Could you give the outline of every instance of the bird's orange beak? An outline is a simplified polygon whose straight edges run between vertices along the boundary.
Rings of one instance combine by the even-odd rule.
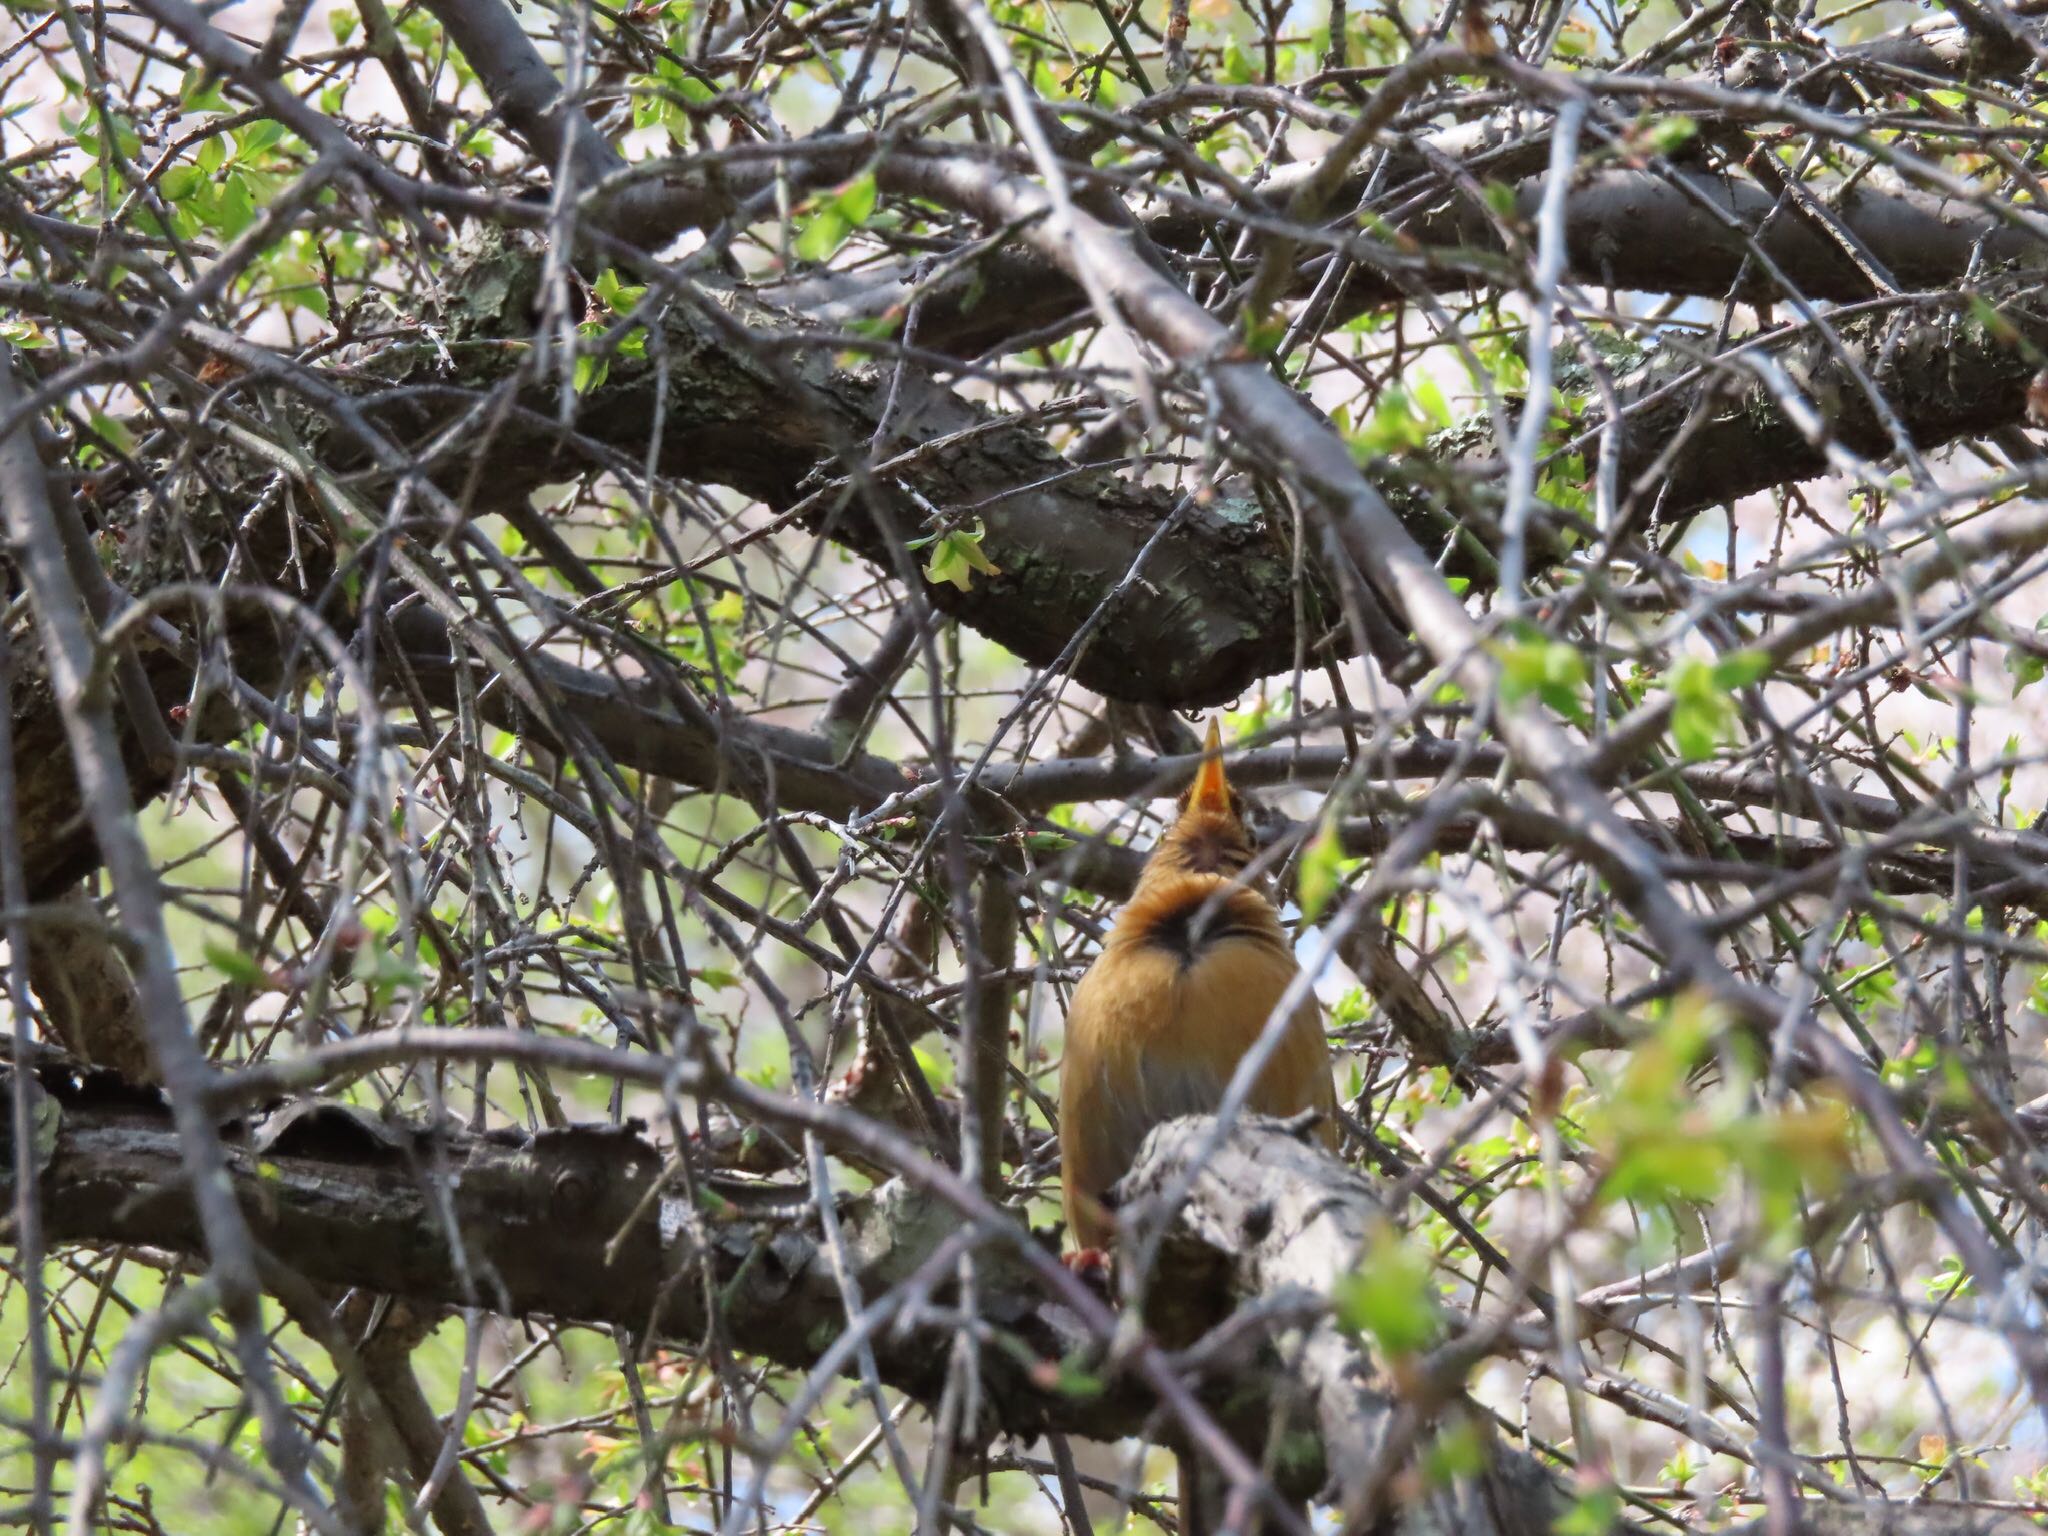
[[[1187,809],[1191,811],[1227,815],[1230,810],[1230,795],[1223,763],[1219,720],[1212,717],[1208,727],[1204,757],[1191,787]]]

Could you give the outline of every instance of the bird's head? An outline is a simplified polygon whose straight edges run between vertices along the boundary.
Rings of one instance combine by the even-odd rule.
[[[1176,873],[1237,875],[1251,862],[1256,851],[1246,822],[1244,798],[1228,784],[1223,763],[1219,724],[1213,718],[1209,725],[1203,759],[1189,788],[1181,795],[1178,817],[1155,851],[1147,868]]]

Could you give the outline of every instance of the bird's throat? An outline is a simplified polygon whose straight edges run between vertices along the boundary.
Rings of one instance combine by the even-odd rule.
[[[1176,829],[1161,852],[1161,863],[1175,872],[1200,875],[1237,875],[1250,863],[1251,850],[1239,835],[1225,825]]]
[[[1224,947],[1249,943],[1265,947],[1286,947],[1270,907],[1256,893],[1219,878],[1195,876],[1160,882],[1150,890],[1141,890],[1125,913],[1131,936],[1138,944],[1169,954],[1182,971],[1190,970]]]

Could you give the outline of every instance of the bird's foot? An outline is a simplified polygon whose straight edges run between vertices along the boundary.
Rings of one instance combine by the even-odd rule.
[[[1063,1254],[1061,1262],[1085,1284],[1098,1293],[1106,1296],[1112,1294],[1112,1257],[1108,1251],[1098,1248],[1085,1248]]]

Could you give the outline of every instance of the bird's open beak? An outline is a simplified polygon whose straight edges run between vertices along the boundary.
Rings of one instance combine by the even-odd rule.
[[[1208,727],[1204,758],[1198,770],[1189,795],[1188,810],[1227,815],[1230,809],[1230,795],[1223,763],[1219,720],[1212,718]]]

